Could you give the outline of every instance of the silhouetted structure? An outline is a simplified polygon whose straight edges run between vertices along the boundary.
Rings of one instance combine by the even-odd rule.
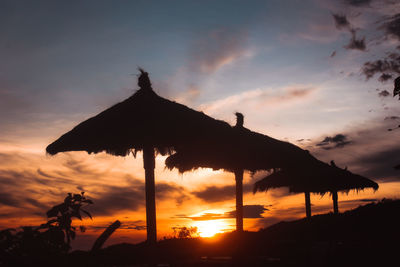
[[[399,95],[399,100],[400,98],[400,76],[398,77],[394,80],[394,87],[393,96]]]
[[[118,220],[117,219],[114,223],[110,224],[96,240],[93,245],[91,251],[94,252],[99,251],[107,240],[121,225],[120,221]]]
[[[53,156],[59,152],[72,151],[86,151],[90,153],[105,152],[114,155],[125,156],[131,153],[136,156],[137,151],[143,151],[143,156],[145,172],[146,202],[147,237],[149,243],[155,243],[157,239],[156,233],[155,184],[154,180],[155,152],[163,155],[170,154],[173,150],[178,151],[183,148],[187,148],[194,144],[201,146],[206,144],[208,148],[211,143],[218,142],[223,136],[228,138],[233,128],[225,122],[213,119],[201,112],[195,111],[183,105],[170,101],[159,96],[152,89],[148,73],[140,69],[141,74],[138,80],[139,90],[133,95],[122,102],[115,105],[95,116],[81,123],[48,146],[45,150]]]
[[[311,208],[310,193],[316,193],[322,195],[328,192],[332,194],[334,213],[338,214],[338,191],[362,190],[365,188],[372,188],[377,191],[378,187],[378,184],[369,179],[351,172],[345,169],[338,168],[332,160],[331,165],[329,165],[316,159],[312,164],[296,169],[281,169],[263,178],[254,184],[254,192],[259,191],[268,191],[269,189],[281,187],[288,187],[290,192],[295,193],[305,193],[306,217],[311,218]]]
[[[308,152],[290,143],[281,141],[259,133],[253,132],[243,127],[243,115],[236,112],[237,122],[233,129],[233,133],[223,138],[217,143],[213,143],[212,146],[199,146],[195,149],[191,146],[181,150],[166,159],[166,166],[170,169],[177,168],[181,173],[202,167],[206,168],[223,169],[234,173],[236,182],[236,227],[237,231],[243,231],[243,171],[248,170],[254,172],[258,170],[268,170],[276,168],[295,168],[306,164],[310,161],[316,160]]]

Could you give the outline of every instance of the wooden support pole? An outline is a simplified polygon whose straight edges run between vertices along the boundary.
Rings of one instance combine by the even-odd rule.
[[[145,183],[146,205],[146,215],[147,237],[147,242],[151,245],[156,244],[157,240],[156,221],[156,215],[155,192],[155,185],[154,174],[155,162],[154,147],[145,147],[143,150],[143,155],[145,174]]]
[[[236,228],[237,232],[243,232],[243,173],[243,169],[239,170],[235,170],[236,189]]]
[[[311,218],[311,207],[310,192],[305,192],[305,200],[306,212],[306,216],[307,218]]]
[[[332,196],[333,204],[334,214],[338,214],[339,213],[338,206],[338,195],[337,191],[332,191]]]

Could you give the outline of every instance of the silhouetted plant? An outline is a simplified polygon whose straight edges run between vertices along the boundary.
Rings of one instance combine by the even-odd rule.
[[[82,220],[81,212],[92,218],[90,213],[81,208],[93,203],[91,200],[86,198],[83,191],[81,194],[73,194],[69,193],[62,203],[53,207],[46,213],[48,218],[47,222],[37,227],[29,226],[22,226],[19,230],[11,228],[0,231],[0,265],[8,260],[15,261],[16,259],[24,261],[24,259],[18,259],[21,257],[28,259],[35,258],[41,258],[42,255],[53,255],[66,254],[71,248],[70,244],[71,240],[75,238],[76,234],[76,227],[72,225],[72,219],[75,218]],[[85,227],[80,225],[79,230],[85,232]]]
[[[185,227],[172,227],[174,234],[174,238],[181,238],[179,239],[188,238],[192,238],[197,237],[199,236],[198,229],[197,227],[187,227],[183,226]]]
[[[64,199],[64,203],[62,203],[51,208],[46,214],[48,218],[52,218],[45,224],[43,224],[38,228],[48,229],[48,231],[57,231],[59,236],[63,235],[63,239],[65,239],[67,245],[69,246],[71,241],[75,238],[76,234],[76,227],[72,226],[71,224],[74,217],[82,220],[81,212],[82,212],[92,219],[91,213],[81,208],[93,203],[92,200],[88,199],[84,196],[84,192],[81,192],[81,194],[74,194],[68,193],[67,197]],[[85,227],[80,225],[80,231],[83,232],[85,231]]]

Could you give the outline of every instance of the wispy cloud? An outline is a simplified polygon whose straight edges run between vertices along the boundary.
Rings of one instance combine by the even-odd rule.
[[[145,186],[144,179],[139,179],[125,173],[110,170],[106,168],[102,169],[96,169],[95,165],[71,154],[64,156],[64,160],[56,160],[58,166],[40,165],[40,158],[33,155],[20,156],[14,153],[0,153],[1,162],[0,167],[0,186],[2,190],[0,197],[0,213],[11,212],[17,217],[24,216],[29,217],[38,215],[43,216],[48,208],[60,202],[68,192],[85,191],[89,198],[93,199],[95,204],[90,207],[93,216],[104,216],[116,214],[122,211],[137,211],[145,207]],[[176,206],[182,205],[184,201],[190,199],[190,194],[187,189],[172,182],[159,181],[156,185],[156,199],[163,200],[175,201]],[[25,164],[30,161],[33,166]],[[114,182],[109,182],[111,177]]]
[[[204,36],[196,41],[193,47],[192,46],[189,66],[194,71],[198,71],[209,74],[217,71],[221,68],[232,63],[248,54],[248,50],[246,49],[247,37],[247,32],[222,28],[210,31]]]
[[[266,89],[257,89],[249,91],[245,91],[241,93],[229,96],[222,99],[211,102],[200,106],[201,109],[209,113],[212,113],[218,110],[228,109],[239,104],[243,106],[244,105],[250,105],[254,108],[266,105],[281,105],[291,103],[298,101],[303,100],[313,95],[317,90],[317,88],[313,86],[297,85],[283,88],[278,90]]]

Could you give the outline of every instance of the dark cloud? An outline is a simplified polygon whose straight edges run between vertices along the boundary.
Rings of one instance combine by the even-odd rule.
[[[135,221],[127,220],[120,220],[121,224],[122,225],[118,228],[120,229],[135,230],[144,230],[146,229],[146,225],[145,221],[141,220],[133,220]],[[109,224],[99,225],[88,225],[87,228],[96,231],[102,231],[109,226],[112,222],[107,223]]]
[[[226,185],[228,186],[223,186],[219,187],[215,186],[209,186],[201,190],[192,192],[193,195],[202,200],[206,202],[212,203],[213,202],[218,202],[228,200],[235,198],[235,185]],[[243,187],[243,192],[245,193],[252,192],[252,185],[250,184],[244,184]]]
[[[135,180],[134,182],[129,183],[125,186],[109,186],[102,192],[96,192],[94,196],[90,192],[90,198],[94,201],[94,205],[91,208],[92,215],[110,215],[122,211],[126,210],[135,211],[145,206],[144,195],[144,182],[138,185]]]
[[[345,15],[337,14],[332,13],[332,17],[333,16],[336,28],[340,30],[343,29],[350,29],[351,27],[351,26]]]
[[[9,206],[14,207],[21,207],[21,200],[15,198],[15,197],[12,193],[0,192],[0,204]]]
[[[351,38],[349,42],[344,48],[348,49],[349,50],[356,49],[354,50],[366,51],[366,48],[365,37],[361,38],[362,39],[357,38],[357,29],[352,26],[345,15],[337,14],[332,13],[334,20],[336,28],[340,30],[345,29],[349,31],[351,35]],[[331,58],[332,57],[337,53],[335,52],[331,54]]]
[[[382,27],[385,31],[386,35],[395,37],[396,38],[399,40],[400,40],[400,12],[392,17],[386,22],[382,25]]]
[[[35,170],[30,166],[26,169],[19,167],[13,167],[13,169],[0,169],[0,186],[1,190],[0,199],[1,206],[7,206],[15,208],[14,212],[28,216],[40,214],[43,216],[47,209],[63,200],[65,196],[68,192],[85,191],[89,198],[93,200],[95,204],[88,207],[94,216],[99,215],[110,215],[118,211],[131,210],[137,210],[145,206],[145,187],[143,179],[137,179],[129,175],[123,175],[106,171],[97,170],[92,167],[86,161],[79,161],[71,156],[64,164],[62,169],[48,171],[42,167]],[[190,194],[183,187],[172,183],[160,182],[156,184],[156,198],[163,200],[168,199],[175,200],[177,206],[190,198]],[[109,177],[116,176],[122,178],[123,185],[114,185],[106,186],[100,177]],[[10,159],[20,159],[15,155],[10,155],[2,153],[0,156],[6,162]],[[78,177],[82,177],[82,179],[75,179]]]
[[[355,29],[351,29],[350,32],[352,36],[352,37],[349,42],[344,48],[351,50],[353,49],[355,50],[366,51],[365,37],[364,37],[361,39],[357,39],[356,35],[356,31]]]
[[[263,218],[262,214],[266,211],[270,210],[268,209],[263,205],[244,205],[243,208],[243,217],[246,218]],[[226,213],[228,217],[233,218],[237,217],[236,216],[236,210],[234,210]]]
[[[236,218],[236,210],[233,210],[228,212],[222,213],[205,213],[200,216],[189,216],[182,214],[177,215],[173,218],[184,218],[193,220],[197,221],[210,220],[223,219],[232,218]],[[264,218],[262,215],[264,212],[270,210],[263,205],[244,205],[243,208],[243,218]]]
[[[351,141],[349,141],[347,136],[342,134],[338,134],[332,137],[330,136],[325,137],[322,141],[316,144],[316,146],[322,147],[323,149],[328,150],[336,148],[341,148],[345,146],[354,143]]]
[[[214,213],[205,213],[200,216],[192,216],[194,217],[187,216],[183,216],[179,218],[186,218],[191,219],[195,221],[212,220],[220,219],[224,219],[228,217],[224,214]]]
[[[373,0],[344,0],[344,3],[349,5],[358,7],[359,6],[369,6],[372,1]]]
[[[383,119],[385,120],[396,120],[400,119],[400,117],[398,116],[388,116]]]
[[[175,199],[177,207],[183,204],[183,202],[190,200],[190,198],[189,194],[184,187],[178,185],[173,183],[165,183],[161,182],[161,183],[156,184],[156,194],[157,198],[164,199]]]
[[[393,75],[392,74],[382,73],[380,77],[378,79],[380,82],[384,82],[388,80],[393,79]]]
[[[364,199],[358,199],[346,200],[342,200],[339,202],[344,203],[368,203],[372,202],[379,201],[379,199],[373,198],[366,198]]]
[[[380,97],[386,97],[390,96],[390,94],[387,90],[383,90],[379,92],[378,95]]]
[[[127,184],[120,186],[107,186],[104,191],[94,192],[87,192],[94,195],[92,198],[95,204],[91,208],[93,215],[110,215],[117,212],[126,210],[135,211],[145,207],[145,185],[143,180],[135,179],[129,179]],[[170,183],[160,182],[156,184],[156,197],[158,200],[175,199],[178,206],[185,200],[189,199],[188,195],[184,188]]]
[[[396,141],[397,132],[393,131],[391,132],[387,131],[388,128],[398,124],[396,121],[400,118],[396,116],[387,116],[384,120],[379,118],[367,121],[367,126],[351,128],[346,132],[341,134],[352,137],[353,144],[340,149],[329,149],[331,150],[317,149],[318,145],[311,148],[312,154],[323,161],[328,162],[333,159],[341,167],[347,166],[350,171],[364,176],[376,181],[399,181],[400,172],[393,167],[400,164],[400,143]]]
[[[106,172],[100,172],[92,167],[91,165],[86,162],[82,160],[78,160],[72,157],[69,157],[63,164],[63,166],[76,173],[80,175],[83,175],[88,174],[94,176],[99,176],[99,177],[103,176],[107,174]]]
[[[380,151],[374,152],[370,154],[364,155],[356,160],[361,163],[365,166],[364,174],[367,176],[378,180],[382,178],[391,177],[399,177],[400,175],[398,170],[394,169],[394,165],[395,166],[400,163],[400,145],[390,147]]]
[[[379,81],[386,81],[385,77],[389,77],[386,75],[399,74],[400,74],[400,54],[396,53],[390,53],[389,55],[382,59],[377,60],[373,61],[369,61],[365,62],[361,70],[363,75],[365,75],[367,79],[373,78],[372,77],[376,74],[382,74]]]

